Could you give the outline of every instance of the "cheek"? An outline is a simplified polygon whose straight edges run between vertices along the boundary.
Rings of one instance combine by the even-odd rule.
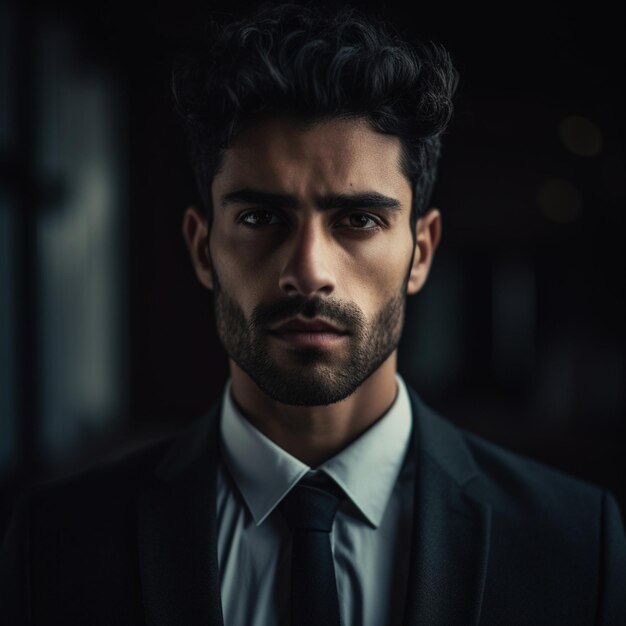
[[[367,298],[370,302],[373,309],[377,309],[391,297],[396,295],[403,286],[408,272],[413,250],[412,239],[409,232],[406,236],[382,236],[375,238],[366,245],[359,248],[358,253],[350,255],[347,261],[347,270],[344,274],[346,292],[351,295],[356,302],[360,299]]]
[[[234,236],[226,231],[213,228],[210,241],[212,260],[222,288],[235,298],[248,316],[252,309],[267,288],[266,282],[269,276],[267,259],[268,251],[260,251],[258,245],[251,245],[250,242]]]

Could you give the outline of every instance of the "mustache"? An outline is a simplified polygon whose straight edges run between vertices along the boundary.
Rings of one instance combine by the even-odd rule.
[[[254,309],[250,318],[250,322],[253,327],[261,328],[280,323],[298,315],[310,319],[321,317],[349,331],[353,331],[363,326],[366,320],[360,308],[353,304],[331,299],[317,297],[311,298],[304,296],[295,296],[291,298],[258,305]]]

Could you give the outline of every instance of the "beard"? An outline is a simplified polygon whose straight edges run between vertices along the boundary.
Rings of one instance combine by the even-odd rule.
[[[214,275],[214,307],[218,335],[228,355],[255,383],[267,395],[274,400],[288,405],[309,406],[329,405],[347,398],[372,374],[378,369],[397,348],[403,328],[406,292],[401,290],[384,303],[369,324],[360,308],[354,304],[328,298],[296,296],[266,304],[257,304],[248,320],[235,299],[222,289],[216,275]],[[347,346],[342,346],[337,350],[314,347],[294,347],[284,350],[284,358],[280,359],[272,353],[270,327],[297,315],[308,318],[320,316],[347,331],[346,340]]]

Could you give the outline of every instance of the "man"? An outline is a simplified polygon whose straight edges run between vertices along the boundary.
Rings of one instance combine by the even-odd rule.
[[[224,624],[228,626],[325,625],[626,624],[626,543],[616,503],[609,493],[514,455],[452,426],[424,405],[396,372],[396,352],[403,324],[405,298],[423,288],[441,235],[441,214],[428,206],[443,131],[450,117],[456,75],[446,51],[435,45],[412,47],[372,20],[350,11],[329,12],[286,6],[264,9],[219,31],[208,56],[179,72],[174,83],[177,102],[186,122],[203,208],[188,208],[182,229],[199,282],[213,291],[218,334],[229,356],[231,377],[219,403],[186,432],[116,463],[38,490],[20,507],[2,551],[0,585],[4,624]]]

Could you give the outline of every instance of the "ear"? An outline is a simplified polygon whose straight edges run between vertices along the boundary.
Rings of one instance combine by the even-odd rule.
[[[415,227],[416,231],[415,236],[415,248],[413,261],[407,285],[407,294],[410,295],[414,294],[421,290],[425,283],[433,260],[435,251],[440,241],[442,224],[440,212],[436,208],[431,208],[426,214],[417,220]]]
[[[211,269],[211,263],[209,251],[209,231],[207,219],[199,209],[195,206],[191,206],[186,209],[184,214],[182,226],[183,235],[197,276],[200,282],[209,289],[213,289],[213,279]]]

